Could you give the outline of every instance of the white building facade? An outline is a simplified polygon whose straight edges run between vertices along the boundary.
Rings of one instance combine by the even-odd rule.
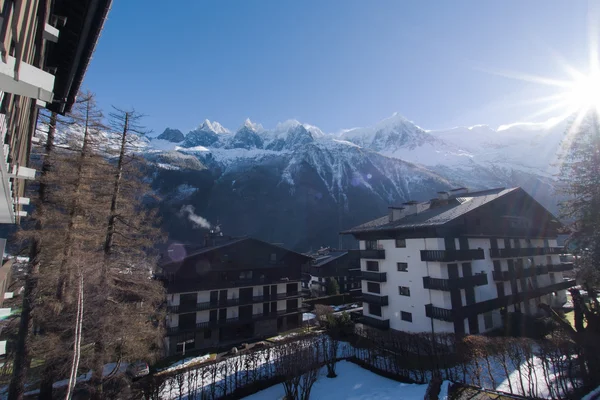
[[[392,209],[389,216],[354,228],[350,232],[360,240],[363,305],[363,322],[374,327],[410,332],[452,332],[462,334],[475,334],[502,327],[502,312],[520,311],[532,315],[540,312],[539,304],[543,303],[557,308],[566,302],[566,289],[574,285],[574,281],[563,279],[563,273],[573,269],[572,263],[560,263],[561,250],[556,243],[556,224],[554,218],[520,188],[472,193],[442,193],[441,201],[407,205],[400,214],[397,208]],[[503,209],[521,209],[518,215],[503,214]],[[529,207],[513,207],[522,203]]]

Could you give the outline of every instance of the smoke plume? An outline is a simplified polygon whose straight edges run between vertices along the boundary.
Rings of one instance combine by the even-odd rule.
[[[195,208],[190,205],[186,205],[181,208],[180,213],[187,216],[188,220],[192,222],[195,228],[204,228],[209,229],[211,226],[210,222],[204,218],[196,214],[195,213]]]

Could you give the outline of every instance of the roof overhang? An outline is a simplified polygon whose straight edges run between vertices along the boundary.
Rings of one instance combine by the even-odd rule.
[[[46,61],[47,65],[58,68],[55,76],[54,93],[54,102],[47,105],[49,110],[62,114],[69,112],[76,99],[79,90],[83,81],[85,74],[113,0],[56,0],[53,14],[66,18],[66,24],[60,30],[60,34],[53,45]]]

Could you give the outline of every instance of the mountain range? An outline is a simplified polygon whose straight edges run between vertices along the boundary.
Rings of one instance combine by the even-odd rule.
[[[557,165],[568,122],[564,120],[550,120],[545,123],[520,123],[493,128],[483,125],[434,131],[423,129],[397,113],[369,127],[348,129],[334,134],[326,133],[314,126],[290,120],[268,129],[247,119],[236,131],[230,131],[217,122],[206,121],[186,134],[177,129],[167,128],[162,134],[146,141],[140,149],[153,167],[149,177],[158,199],[164,226],[172,240],[190,242],[201,241],[206,224],[198,225],[193,217],[202,217],[229,235],[249,235],[305,252],[320,246],[347,247],[356,246],[351,238],[340,238],[339,231],[386,214],[388,206],[411,200],[428,200],[439,191],[463,186],[473,190],[495,187],[521,186],[552,211],[556,213],[558,199],[554,188]]]

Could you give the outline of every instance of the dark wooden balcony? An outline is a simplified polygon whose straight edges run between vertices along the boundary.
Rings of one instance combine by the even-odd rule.
[[[565,262],[565,263],[550,265],[546,266],[548,267],[548,272],[561,272],[572,271],[574,268],[574,264],[570,262]]]
[[[372,294],[364,293],[362,295],[362,300],[367,303],[374,304],[382,306],[387,306],[388,304],[388,295],[382,296]]]
[[[379,272],[365,271],[361,271],[361,279],[363,280],[377,282],[385,282],[387,281],[387,277],[386,272]]]
[[[348,269],[348,273],[350,277],[359,277],[361,276],[361,272],[360,268],[351,268],[353,269]]]
[[[450,291],[456,289],[464,289],[470,287],[480,286],[488,284],[487,274],[476,274],[472,276],[450,279],[444,279],[427,277],[423,277],[424,288],[428,289],[446,291]]]
[[[421,257],[421,261],[438,262],[451,262],[458,261],[481,260],[485,259],[485,254],[483,249],[474,249],[470,250],[420,250]]]
[[[509,271],[499,271],[495,270],[492,272],[493,280],[496,281],[508,281],[510,280],[510,276]]]
[[[245,299],[235,298],[237,299],[228,299],[225,301],[207,302],[191,304],[186,304],[175,306],[167,306],[167,312],[172,313],[184,313],[221,308],[232,307],[257,303],[268,302],[286,299],[291,299],[306,296],[310,293],[307,291],[292,291],[294,292],[277,293],[279,294],[264,296],[266,295],[255,296]]]
[[[557,291],[564,290],[576,285],[575,280],[568,280],[558,283],[538,288],[504,296],[476,303],[471,305],[465,306],[455,309],[447,309],[436,307],[430,304],[426,305],[426,315],[431,318],[446,321],[451,321],[458,320],[481,314],[505,307],[531,299],[540,297]]]
[[[454,320],[453,314],[453,310],[436,307],[431,304],[425,305],[426,313],[427,317],[439,320],[451,322]]]
[[[359,320],[360,323],[379,329],[385,330],[389,329],[389,319],[379,319],[368,316],[363,315]]]
[[[491,258],[508,258],[529,257],[543,255],[564,254],[564,249],[560,247],[531,247],[529,248],[514,248],[494,249],[490,249],[490,254]]]
[[[509,281],[512,279],[518,279],[532,277],[538,275],[543,275],[549,273],[549,266],[541,265],[520,270],[516,269],[512,274],[508,271],[493,271],[493,277],[494,281]]]
[[[171,335],[209,328],[213,328],[225,326],[231,326],[247,324],[262,320],[269,319],[306,312],[309,312],[308,308],[301,307],[291,309],[281,310],[274,312],[256,314],[243,318],[237,317],[200,322],[192,326],[167,327],[167,334]]]
[[[368,249],[366,250],[360,250],[360,258],[367,259],[385,259],[385,250],[381,249]]]

